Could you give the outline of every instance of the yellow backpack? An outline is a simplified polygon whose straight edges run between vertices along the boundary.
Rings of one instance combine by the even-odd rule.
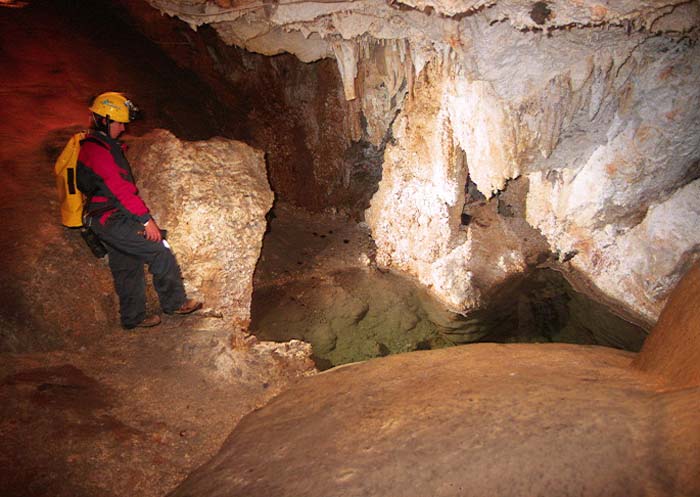
[[[76,182],[76,172],[78,155],[80,150],[80,141],[85,138],[85,133],[81,132],[72,136],[55,163],[55,167],[56,183],[60,204],[62,224],[67,227],[81,227],[84,202],[84,196],[77,187]]]

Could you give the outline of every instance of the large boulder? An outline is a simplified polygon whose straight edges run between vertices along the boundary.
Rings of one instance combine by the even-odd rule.
[[[660,376],[664,379],[664,383],[671,388],[696,387],[700,384],[700,363],[697,359],[700,354],[700,316],[697,311],[697,306],[700,301],[700,264],[696,264],[686,275],[672,293],[651,335],[645,342],[643,349],[634,361],[634,366],[647,373]]]
[[[273,194],[268,184],[263,153],[241,142],[220,138],[197,142],[183,142],[166,130],[157,130],[131,142],[128,154],[143,197],[159,225],[168,231],[168,240],[180,263],[188,294],[203,299],[207,305],[223,313],[226,318],[245,326],[249,322],[253,272],[260,254],[266,223],[265,215],[272,206]]]
[[[700,378],[695,360],[700,344],[695,308],[700,287],[700,267],[691,272],[671,298],[665,317],[651,334],[660,338],[634,362],[634,354],[602,347],[555,344],[481,344],[397,355],[340,368],[300,381],[263,408],[244,417],[215,458],[190,475],[170,497],[341,496],[519,496],[526,495],[635,496],[700,496]]]

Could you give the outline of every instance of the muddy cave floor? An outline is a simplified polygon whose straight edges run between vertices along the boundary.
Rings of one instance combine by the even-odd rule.
[[[165,316],[162,326],[130,333],[121,329],[114,319],[100,330],[99,338],[76,336],[60,347],[38,352],[3,354],[0,369],[0,484],[2,497],[163,495],[177,485],[185,476],[212,456],[244,415],[266,404],[270,399],[296,381],[293,372],[270,378],[270,372],[259,368],[254,376],[238,377],[230,371],[217,370],[217,351],[230,344],[231,330],[216,314],[201,313],[185,317]],[[312,215],[284,204],[276,209],[278,216],[271,223],[278,229],[268,234],[262,267],[256,276],[256,284],[272,292],[283,287],[288,298],[292,292],[314,292],[337,288],[337,274],[368,274],[372,243],[362,226],[339,217]],[[42,258],[45,266],[60,265],[66,250],[87,251],[76,232],[63,229],[60,244],[64,249]],[[104,262],[97,262],[97,270],[108,274]],[[271,303],[265,291],[256,300]],[[153,295],[149,296],[149,307],[157,306]],[[367,355],[385,355],[370,348]],[[67,274],[66,282],[78,283]]]

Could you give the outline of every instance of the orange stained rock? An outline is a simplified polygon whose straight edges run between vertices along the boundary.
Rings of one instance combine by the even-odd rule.
[[[668,79],[673,73],[674,69],[674,65],[671,65],[667,67],[659,74],[659,79],[664,80]]]
[[[599,4],[595,4],[590,7],[591,17],[592,21],[600,21],[604,19],[608,13],[608,9],[604,6]]]
[[[678,285],[669,298],[656,325],[647,339],[642,350],[634,362],[634,367],[646,372],[661,375],[668,385],[677,388],[700,385],[700,263],[696,263]]]

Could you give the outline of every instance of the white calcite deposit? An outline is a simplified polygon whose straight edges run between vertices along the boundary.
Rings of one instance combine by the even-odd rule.
[[[271,6],[248,4],[244,7],[227,0],[207,1],[150,0],[151,5],[196,27],[210,23],[225,42],[267,54],[290,51],[306,62],[320,58],[336,58],[346,99],[360,102],[362,130],[354,129],[351,138],[385,145],[382,179],[366,216],[377,246],[377,264],[413,275],[454,310],[465,313],[488,302],[486,296],[510,277],[523,272],[533,259],[524,238],[533,238],[503,219],[461,227],[468,179],[487,198],[497,201],[516,179],[528,187],[520,194],[524,206],[515,215],[544,237],[552,254],[562,254],[560,269],[630,317],[649,325],[656,319],[668,292],[699,253],[697,179],[700,175],[700,49],[697,44],[700,2],[679,0],[597,2],[592,0],[537,2],[518,0],[431,0],[387,2],[375,1],[315,3],[284,0]]]
[[[382,180],[366,216],[377,246],[377,262],[381,265],[414,275],[454,311],[465,312],[483,304],[481,294],[485,286],[500,283],[510,274],[525,270],[525,257],[523,253],[512,249],[510,237],[503,231],[498,231],[498,240],[487,240],[477,234],[484,230],[473,227],[465,230],[460,227],[460,218],[465,200],[465,188],[468,174],[488,192],[503,186],[506,179],[516,175],[499,139],[506,130],[503,113],[487,113],[489,98],[479,99],[488,93],[481,84],[461,86],[454,78],[440,79],[441,71],[433,71],[415,84],[413,98],[408,102],[393,127],[395,143],[386,149]],[[465,160],[460,143],[464,143],[470,151]],[[486,254],[479,249],[485,240],[489,248]],[[470,169],[467,163],[473,156],[475,167]]]
[[[253,273],[260,254],[266,223],[265,215],[272,206],[273,194],[268,184],[263,153],[241,142],[220,138],[197,142],[183,142],[166,130],[157,130],[132,142],[128,154],[142,194],[160,227],[168,230],[168,239],[180,263],[188,294],[203,299],[206,305],[223,313],[226,319],[245,325],[249,321]]]
[[[697,83],[700,79],[700,49],[671,44],[664,52],[652,39],[623,63],[633,68],[612,65],[610,81],[605,81],[609,93],[602,103],[610,117],[606,119],[590,118],[591,127],[597,123],[599,128],[588,133],[587,138],[595,138],[589,147],[576,147],[582,138],[562,136],[549,161],[543,162],[550,168],[530,173],[530,190],[527,200],[527,220],[545,235],[554,249],[578,255],[571,261],[572,268],[587,278],[603,294],[648,322],[655,321],[667,295],[687,269],[700,248],[700,235],[696,227],[700,224],[700,199],[697,179],[700,174],[700,88]],[[626,71],[623,82],[613,75]]]

